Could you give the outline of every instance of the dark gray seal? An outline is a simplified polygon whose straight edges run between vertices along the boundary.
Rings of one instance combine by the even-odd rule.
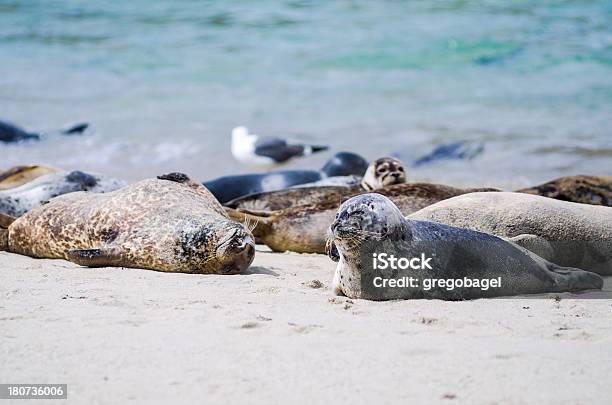
[[[11,123],[4,121],[0,121],[0,142],[9,143],[13,143],[23,141],[36,141],[40,140],[44,137],[45,133],[31,132],[25,130]],[[74,125],[73,125],[66,129],[49,132],[49,134],[58,133],[58,134],[69,135],[82,134],[90,125],[86,123],[79,123]]]
[[[339,176],[362,175],[368,167],[368,162],[362,157],[356,154],[348,152],[340,152],[335,155],[324,165],[320,171],[312,170],[293,170],[273,171],[266,173],[261,173],[227,176],[204,182],[204,186],[223,204],[229,201],[251,194],[284,189],[297,185],[316,182],[326,178]]]
[[[377,300],[428,298],[432,299],[459,300],[511,295],[602,289],[603,281],[598,275],[578,269],[558,266],[512,243],[488,234],[430,222],[406,219],[398,208],[387,197],[372,193],[354,197],[342,204],[330,229],[330,243],[328,251],[331,257],[338,262],[333,284],[335,292],[353,298]],[[390,270],[374,269],[372,255],[381,253],[392,254],[397,258],[420,258],[428,264],[419,268]],[[499,287],[485,289],[461,286],[448,289],[449,283],[467,283],[467,279],[481,283],[485,280],[499,280]],[[413,287],[393,287],[390,282],[381,286],[382,280],[398,280],[411,277],[419,283]],[[435,285],[426,290],[426,280],[445,280],[446,285]]]

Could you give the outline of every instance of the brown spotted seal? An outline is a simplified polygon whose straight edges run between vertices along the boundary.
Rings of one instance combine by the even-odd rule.
[[[308,204],[300,205],[296,200],[296,205],[275,211],[256,211],[244,209],[227,209],[228,214],[234,219],[246,223],[254,224],[253,234],[261,241],[275,251],[291,251],[303,253],[325,253],[326,232],[333,219],[338,208],[343,201],[365,191],[342,192],[342,187],[334,189],[310,199]],[[425,183],[404,183],[378,189],[377,193],[388,197],[407,215],[436,202],[462,194],[479,191],[492,191],[496,189],[484,188],[462,189],[439,184]]]
[[[548,260],[563,266],[576,267],[604,275],[612,275],[612,207],[608,207],[568,202],[534,195],[510,192],[488,193],[483,192],[459,196],[436,203],[410,215],[411,219],[432,221],[482,232],[508,238]]]
[[[0,190],[3,190],[20,186],[29,182],[41,176],[62,171],[59,169],[42,165],[22,165],[20,166],[16,166],[0,172]]]
[[[579,175],[563,177],[532,187],[519,190],[517,192],[533,194],[565,201],[595,205],[612,206],[612,176],[592,176]]]
[[[335,200],[339,202],[344,198],[361,192],[375,190],[393,185],[406,183],[406,173],[402,164],[399,160],[389,157],[384,157],[376,160],[369,165],[363,177],[358,183],[350,182],[346,184],[336,184],[330,181],[333,177],[308,185],[308,184],[293,188],[251,194],[237,198],[226,203],[224,205],[231,208],[261,211],[274,211],[292,207],[317,204]]]
[[[207,189],[180,173],[173,173],[153,179],[146,179],[110,193],[98,194],[83,192],[70,193],[52,200],[47,204],[33,210],[6,226],[8,222],[4,216],[4,244],[8,251],[39,258],[62,258],[90,267],[110,266],[140,268],[170,272],[232,274],[244,272],[254,258],[254,244],[250,231],[241,224],[229,219],[221,206]]]
[[[578,269],[558,266],[543,259],[533,253],[510,242],[488,234],[431,222],[408,219],[392,201],[380,194],[372,193],[354,197],[343,203],[330,227],[330,256],[338,263],[333,282],[334,292],[353,298],[376,300],[407,299],[430,299],[459,300],[512,295],[602,289],[603,279],[596,274]],[[388,261],[380,265],[376,261],[384,254],[385,258],[396,257],[395,265]]]

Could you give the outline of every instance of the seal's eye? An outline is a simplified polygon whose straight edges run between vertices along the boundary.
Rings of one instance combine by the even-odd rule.
[[[381,174],[386,172],[388,170],[385,168],[379,168],[377,171],[378,174]]]
[[[403,172],[404,172],[404,168],[400,166],[398,169],[398,171]]]

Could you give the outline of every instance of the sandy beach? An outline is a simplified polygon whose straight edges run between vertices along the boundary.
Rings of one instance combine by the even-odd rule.
[[[108,268],[82,268],[63,260],[41,260],[0,252],[0,357],[0,383],[68,383],[68,403],[167,403],[180,399],[180,403],[370,403],[541,404],[607,404],[612,393],[612,278],[608,278],[603,291],[522,298],[450,302],[425,300],[377,302],[334,297],[329,287],[335,264],[323,255],[274,254],[259,246],[255,260],[247,275],[229,276],[170,274],[134,269]]]

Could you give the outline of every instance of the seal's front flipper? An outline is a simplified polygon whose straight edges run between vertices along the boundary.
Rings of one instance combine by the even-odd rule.
[[[508,240],[534,253],[544,259],[548,261],[554,258],[554,250],[550,242],[543,238],[539,236],[531,234],[523,234],[510,238]]]
[[[0,251],[8,251],[8,230],[0,228]]]
[[[179,183],[187,183],[191,182],[191,179],[186,174],[178,172],[173,172],[171,173],[165,174],[157,176],[158,179],[171,181]]]
[[[16,218],[5,214],[0,213],[0,251],[8,251],[8,237],[9,233],[8,228],[12,222],[14,222]]]
[[[16,219],[17,218],[4,214],[0,213],[0,229],[2,228],[7,229]]]
[[[331,260],[335,262],[339,262],[340,258],[340,256],[336,246],[332,239],[328,237],[326,241],[326,253],[330,258]]]
[[[121,265],[122,261],[122,256],[116,248],[101,248],[99,249],[72,249],[67,252],[66,256],[67,260],[86,267],[116,267]]]

